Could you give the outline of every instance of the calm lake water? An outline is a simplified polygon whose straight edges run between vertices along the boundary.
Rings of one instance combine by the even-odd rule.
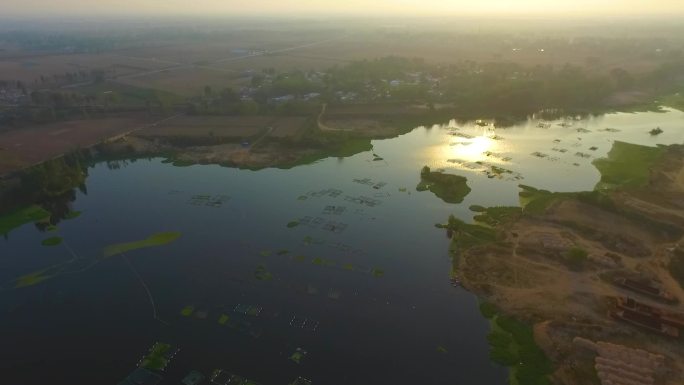
[[[0,365],[3,384],[116,384],[134,370],[141,356],[158,340],[181,348],[164,375],[164,384],[177,384],[191,369],[208,374],[217,367],[268,385],[287,384],[300,375],[318,384],[506,384],[508,371],[488,361],[488,322],[479,314],[477,297],[448,283],[450,263],[446,233],[433,227],[451,214],[470,220],[469,205],[518,205],[518,183],[556,191],[592,190],[600,177],[591,160],[606,155],[615,139],[647,145],[684,143],[684,113],[672,110],[665,113],[612,114],[586,120],[533,121],[503,130],[453,122],[440,126],[420,127],[398,138],[374,141],[374,152],[384,160],[374,161],[371,151],[343,159],[331,158],[289,170],[249,171],[202,165],[178,168],[157,159],[122,162],[117,170],[102,162],[89,169],[87,195],[80,192],[72,207],[83,215],[60,223],[56,234],[66,242],[53,248],[40,245],[49,235],[28,224],[11,232],[0,244],[0,282],[10,283],[16,277],[76,259],[57,276],[33,286],[15,290],[5,283],[0,294]],[[461,205],[446,204],[431,193],[415,191],[423,165],[466,176],[473,190]],[[168,245],[131,251],[122,256],[101,259],[104,246],[142,239],[165,230],[182,232],[182,237]],[[258,316],[237,313],[236,304],[262,309]],[[258,281],[253,273],[261,264],[274,279]],[[299,347],[308,353],[299,364],[288,359]],[[193,305],[195,313],[187,318],[180,314],[184,307]],[[659,126],[664,132],[654,138],[647,131]],[[223,313],[231,318],[227,326],[217,322]],[[493,165],[509,171],[487,175]],[[203,196],[210,196],[215,205],[206,205]],[[301,223],[295,228],[285,226],[296,219]]]

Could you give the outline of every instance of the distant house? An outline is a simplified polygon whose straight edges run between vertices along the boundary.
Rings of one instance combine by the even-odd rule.
[[[272,101],[275,103],[282,103],[296,99],[295,98],[295,96],[290,94],[291,95],[286,95],[272,98]]]
[[[322,95],[319,93],[313,92],[305,95],[303,97],[304,100],[309,100],[318,98]]]

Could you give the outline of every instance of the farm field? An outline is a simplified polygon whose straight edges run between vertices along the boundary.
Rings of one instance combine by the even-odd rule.
[[[226,87],[239,88],[248,84],[249,79],[242,77],[236,72],[226,70],[205,68],[188,67],[168,70],[145,75],[122,78],[115,81],[142,88],[150,88],[186,96],[194,96],[202,93],[205,86],[209,85],[213,88],[219,90]]]
[[[129,57],[113,54],[103,53],[105,54],[74,54],[39,56],[22,58],[0,58],[0,80],[19,80],[29,83],[40,84],[42,75],[48,81],[55,75],[63,75],[67,72],[71,73],[80,71],[89,72],[93,70],[101,70],[119,76],[161,68],[167,65],[153,60]]]
[[[296,136],[300,132],[306,121],[304,117],[243,116],[182,116],[156,126],[145,128],[135,134],[140,137],[154,137],[158,138],[171,137],[201,138],[211,137],[227,139],[232,138],[246,138],[253,137],[270,131],[269,136],[280,138]]]
[[[8,131],[0,133],[0,175],[15,171],[25,167],[45,161],[79,148],[87,148],[109,138],[125,133],[148,123],[148,118],[136,117],[127,117],[125,118],[113,118],[69,121]]]

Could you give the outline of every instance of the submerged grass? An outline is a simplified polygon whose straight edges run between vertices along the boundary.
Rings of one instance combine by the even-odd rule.
[[[110,257],[134,250],[150,247],[166,245],[176,240],[181,236],[181,232],[163,232],[154,234],[147,238],[142,240],[132,242],[116,244],[105,247],[104,252],[104,257]]]
[[[41,244],[44,246],[56,246],[62,243],[63,239],[60,237],[51,237],[42,241]]]

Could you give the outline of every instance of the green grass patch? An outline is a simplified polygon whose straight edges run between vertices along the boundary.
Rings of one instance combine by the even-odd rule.
[[[475,221],[492,227],[495,227],[503,223],[507,223],[516,220],[522,213],[522,208],[520,207],[496,206],[498,207],[492,207],[486,208],[473,218]]]
[[[550,361],[534,340],[533,331],[530,325],[507,316],[497,315],[491,318],[491,330],[487,337],[490,347],[490,359],[499,364],[510,368],[510,380],[511,384],[547,385],[551,383],[548,376],[554,371]]]
[[[484,317],[488,319],[493,319],[491,318],[495,317],[498,312],[498,310],[495,305],[489,302],[483,302],[479,304],[479,309],[481,313]]]
[[[473,205],[469,206],[469,208],[470,211],[477,212],[481,213],[486,212],[487,208],[483,206],[479,205]]]
[[[432,172],[429,167],[424,166],[420,175],[421,180],[415,189],[418,191],[430,191],[445,202],[457,204],[462,202],[467,195],[471,192],[471,188],[467,184],[467,178],[457,175],[446,174],[441,172]]]
[[[577,247],[573,247],[567,251],[565,257],[565,262],[568,267],[572,270],[577,271],[581,271],[584,267],[588,259],[588,252],[581,248]]]
[[[41,244],[44,246],[56,246],[62,243],[63,239],[60,237],[51,237],[42,241]]]
[[[668,267],[669,267],[669,271],[672,277],[678,282],[680,286],[684,289],[684,251],[677,249],[674,253]]]
[[[601,190],[619,188],[636,188],[645,186],[648,183],[650,175],[650,168],[660,160],[665,152],[665,147],[651,147],[628,143],[619,141],[615,141],[612,148],[608,154],[607,158],[596,159],[593,163],[601,174],[601,179],[594,189]]]
[[[0,216],[0,234],[5,235],[9,233],[12,230],[22,226],[28,223],[42,221],[49,219],[50,213],[38,205],[35,205],[18,209],[2,216]]]
[[[436,224],[437,227],[446,229],[452,233],[452,241],[450,251],[455,252],[462,252],[472,247],[486,244],[496,242],[496,232],[491,228],[475,224],[470,224],[466,223],[450,214],[447,224]]]
[[[176,240],[181,236],[181,232],[163,232],[161,233],[156,233],[145,239],[137,241],[111,245],[104,248],[104,256],[109,257],[135,250],[145,248],[166,245]]]

